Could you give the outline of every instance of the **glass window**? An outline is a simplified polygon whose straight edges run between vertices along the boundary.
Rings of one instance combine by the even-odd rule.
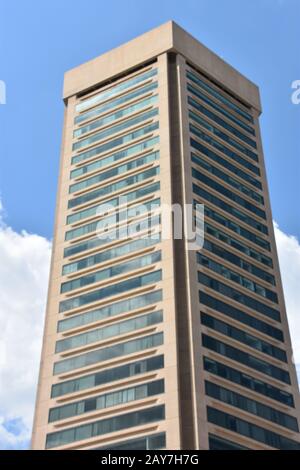
[[[205,334],[202,334],[202,341],[203,347],[207,347],[206,348],[216,352],[233,360],[274,378],[285,383],[289,384],[291,383],[289,373],[284,370],[266,362],[227,344],[219,341],[214,338],[209,336]]]
[[[139,216],[140,216],[149,211],[153,212],[159,208],[161,199],[151,200],[152,201],[131,205],[128,209],[116,211],[113,215],[104,216],[95,222],[91,222],[78,228],[69,230],[65,234],[65,241],[70,240],[86,234],[92,232],[98,231],[98,239],[102,240],[102,244],[107,243],[111,240],[112,231],[115,234],[113,239],[120,235],[121,228],[117,228],[116,225],[125,220]],[[127,197],[126,201],[127,201],[136,196],[141,197],[141,194],[147,195],[160,189],[160,183],[156,183],[134,192],[126,195]],[[91,209],[97,211],[96,207],[101,211],[102,203],[97,206]],[[79,216],[86,216],[87,212],[83,211]],[[148,220],[152,221],[153,216],[148,216]],[[125,228],[128,230],[128,225],[130,228],[130,224],[126,224]],[[109,232],[108,230],[108,226],[112,226]],[[120,201],[118,196],[116,204]],[[106,203],[111,203],[111,201],[106,201]],[[112,229],[114,225],[115,227],[113,231]],[[99,236],[100,232],[102,236]],[[125,194],[124,199],[125,201]]]
[[[256,142],[230,124],[226,121],[198,102],[189,96],[188,99],[188,104],[198,111],[224,128],[254,148],[257,148]]]
[[[252,291],[261,296],[275,303],[278,303],[278,299],[276,293],[268,289],[264,288],[258,284],[244,277],[209,258],[201,253],[197,253],[197,262],[200,264],[230,280],[239,284],[247,289]]]
[[[259,331],[280,341],[283,341],[284,339],[282,331],[266,323],[261,320],[254,317],[234,307],[211,296],[204,292],[200,291],[200,302],[205,305],[225,315],[249,326]]]
[[[149,396],[153,396],[164,392],[164,380],[161,379],[156,381],[117,391],[111,392],[89,399],[83,400],[76,402],[71,405],[63,405],[50,409],[49,416],[49,422],[53,422],[93,411],[115,406],[144,398]]]
[[[205,357],[203,358],[204,369],[213,374],[223,378],[229,381],[237,384],[241,386],[249,389],[259,394],[264,395],[274,400],[282,403],[290,407],[294,407],[294,403],[293,396],[289,393],[271,385],[251,376],[233,368],[209,358]]]
[[[157,182],[127,193],[123,193],[119,196],[113,198],[102,203],[98,203],[95,205],[86,209],[79,211],[74,214],[70,214],[67,218],[67,225],[84,219],[90,217],[97,215],[101,216],[102,211],[104,213],[108,205],[114,207],[128,203],[132,202],[129,211],[133,212],[133,201],[142,197],[152,194],[160,189],[160,184],[161,183]],[[137,215],[140,215],[142,207],[146,206],[151,208],[154,203],[152,200],[152,205],[149,206],[149,203],[145,203],[134,210],[138,211]],[[155,204],[159,205],[159,204],[156,199]],[[107,216],[105,220],[106,220],[112,216]],[[65,238],[68,239],[69,235]],[[121,220],[121,217],[118,218]]]
[[[52,385],[51,398],[62,396],[69,393],[73,393],[82,390],[95,387],[103,384],[129,378],[142,373],[158,370],[164,367],[164,355],[157,355],[159,356],[154,356],[148,359],[141,360],[112,368],[85,376],[62,382]]]
[[[157,95],[153,95],[155,96],[148,97],[136,103],[134,103],[124,108],[122,108],[110,114],[107,114],[103,117],[99,119],[93,121],[89,123],[84,126],[74,130],[73,135],[75,137],[79,137],[100,127],[110,124],[116,120],[126,116],[137,111],[153,104],[157,102]]]
[[[59,307],[59,313],[64,312],[83,305],[93,302],[125,292],[153,283],[158,282],[162,279],[162,272],[163,271],[159,270],[154,272],[126,280],[88,293],[80,295],[80,296],[65,300],[60,302]]]
[[[89,192],[83,195],[74,198],[69,200],[68,204],[68,208],[73,208],[77,206],[90,201],[96,198],[102,197],[118,190],[126,188],[131,185],[141,182],[147,179],[155,176],[159,174],[159,167],[155,167],[123,179],[119,181]]]
[[[247,296],[236,290],[204,274],[199,272],[198,277],[199,282],[208,287],[219,292],[223,295],[245,305],[250,308],[257,311],[262,314],[267,316],[272,319],[280,322],[280,312],[258,301],[252,297]]]
[[[70,172],[70,179],[78,177],[107,166],[113,163],[123,159],[139,153],[154,146],[159,143],[159,136],[156,136],[122,150],[114,153],[88,164],[75,169]]]
[[[187,78],[192,81],[211,95],[213,96],[240,115],[248,121],[252,123],[254,122],[251,114],[243,109],[237,105],[231,100],[218,91],[211,85],[210,85],[204,80],[200,78],[200,75],[193,71],[187,70]]]
[[[161,219],[160,215],[154,215],[150,213],[146,218],[138,219],[139,220],[133,219],[127,224],[122,226],[118,226],[106,232],[99,237],[94,237],[86,241],[72,245],[64,249],[64,257],[68,257],[74,254],[81,253],[87,250],[98,247],[104,248],[116,238],[121,241],[132,238],[139,234],[143,238],[151,236],[152,239],[159,240],[160,234],[156,231],[155,233],[149,231],[161,224]],[[158,199],[151,202],[151,205],[155,203],[155,207],[159,207],[160,200]]]
[[[206,145],[203,145],[199,142],[192,138],[190,140],[190,145],[200,153],[204,155],[214,161],[218,163],[253,186],[259,189],[262,189],[262,185],[260,181],[259,181],[253,176],[237,167],[229,161],[220,156],[209,148],[206,141]],[[193,155],[197,155],[194,152]],[[261,197],[263,201],[263,197],[261,196]]]
[[[157,75],[157,70],[155,68],[148,71],[142,73],[119,83],[88,98],[76,105],[76,111],[81,112],[89,107],[94,106],[102,101],[106,100],[129,88],[153,77]]]
[[[287,362],[287,359],[285,351],[273,345],[251,335],[242,330],[236,328],[205,313],[201,313],[201,323],[206,326],[210,328],[249,346],[250,347],[277,359],[284,362]]]
[[[256,153],[255,153],[247,147],[238,142],[238,141],[222,131],[221,131],[216,127],[211,124],[205,119],[194,112],[189,110],[189,116],[195,123],[202,125],[206,129],[221,139],[229,144],[248,157],[254,160],[254,161],[258,161],[258,157]],[[195,126],[192,127],[195,128]]]
[[[56,343],[56,347],[55,352],[58,353],[74,348],[86,345],[95,342],[101,341],[108,338],[117,336],[149,326],[157,324],[163,321],[163,315],[162,311],[157,311],[149,314],[142,315],[138,317],[133,318],[118,323],[93,330],[92,331],[69,337],[65,339],[59,340]]]
[[[73,164],[78,163],[82,161],[93,157],[98,156],[102,153],[113,149],[118,146],[127,144],[136,139],[144,136],[149,133],[153,132],[159,128],[159,122],[154,122],[154,123],[147,125],[144,127],[137,130],[133,131],[128,134],[118,137],[106,143],[100,145],[89,150],[84,151],[79,154],[72,157],[71,162]]]
[[[260,171],[258,167],[235,152],[215,139],[210,135],[203,131],[203,129],[198,128],[192,124],[190,124],[189,127],[190,132],[200,140],[204,142],[220,152],[230,159],[240,164],[249,170],[256,175],[260,177]]]
[[[160,302],[162,299],[162,290],[155,291],[145,294],[111,304],[107,306],[67,318],[58,322],[58,331],[61,332],[91,323],[123,313],[131,311],[142,307]]]
[[[69,190],[69,194],[77,191],[83,189],[100,182],[105,181],[105,180],[122,174],[134,169],[138,168],[143,165],[153,162],[159,158],[159,151],[149,153],[149,154],[123,164],[86,179],[74,184],[70,185]]]
[[[249,449],[245,447],[233,442],[215,435],[209,434],[209,450],[247,450]]]
[[[75,124],[79,125],[88,119],[89,120],[93,119],[102,114],[108,111],[128,102],[129,101],[137,98],[144,94],[152,92],[158,88],[158,84],[156,81],[141,87],[114,99],[110,100],[107,102],[75,117],[74,122]]]
[[[88,424],[75,427],[67,431],[58,431],[47,435],[46,442],[46,449],[51,448],[72,442],[96,436],[129,428],[143,424],[151,423],[157,421],[165,420],[165,409],[163,405],[153,407],[105,419]]]
[[[222,225],[228,229],[238,234],[242,237],[253,242],[258,245],[265,250],[270,251],[270,245],[267,241],[251,232],[249,230],[245,229],[230,219],[228,219],[219,213],[209,207],[205,204],[204,213],[205,211],[205,216],[218,223]],[[222,233],[222,239],[224,239],[225,234]],[[196,202],[194,199],[193,203],[195,206]],[[233,240],[233,242],[236,246],[236,241]]]
[[[192,186],[193,192],[201,198],[206,200],[228,213],[254,228],[259,231],[267,235],[268,231],[267,227],[259,222],[255,219],[242,212],[234,207],[230,205],[222,199],[215,196],[201,187],[194,184]]]
[[[204,241],[204,247],[205,249],[223,259],[228,261],[233,264],[254,275],[275,286],[275,280],[274,276],[252,264],[247,262],[243,259],[231,252],[230,252],[211,242],[206,238]],[[230,245],[230,239],[229,242]]]
[[[163,344],[163,333],[152,334],[135,340],[129,341],[108,347],[86,353],[67,359],[59,361],[54,364],[54,375],[64,373],[72,370],[108,360],[113,358],[122,356]]]
[[[166,446],[166,437],[165,433],[158,434],[147,436],[141,438],[118,442],[114,444],[103,447],[98,447],[94,449],[101,450],[155,450],[164,449]]]
[[[212,174],[223,180],[236,189],[242,192],[257,202],[263,205],[264,201],[262,196],[251,188],[249,188],[234,178],[233,178],[216,167],[207,162],[204,158],[200,157],[193,153],[191,153],[192,162],[200,166]]]
[[[222,107],[219,103],[216,102],[211,99],[197,88],[189,83],[188,83],[187,87],[188,91],[198,98],[199,99],[207,104],[212,108],[216,110],[221,114],[223,115],[243,129],[250,133],[251,135],[255,136],[255,130],[250,126],[230,112]]]
[[[150,237],[140,238],[136,239],[127,243],[123,243],[108,250],[83,258],[78,261],[64,265],[62,272],[63,275],[69,274],[85,268],[93,266],[97,264],[123,256],[135,251],[154,245],[160,241],[160,236],[154,237],[153,238],[149,236]]]
[[[151,110],[122,122],[90,136],[76,142],[72,145],[72,149],[77,151],[87,146],[111,136],[124,130],[132,126],[137,125],[148,119],[155,117],[158,113],[158,108]]]
[[[207,407],[207,417],[208,421],[221,427],[226,428],[257,441],[262,442],[272,447],[282,450],[300,450],[300,444],[297,442],[278,434],[238,418],[211,407]]]
[[[79,277],[79,278],[68,281],[61,284],[61,293],[69,292],[70,291],[76,289],[110,278],[114,277],[126,272],[144,267],[152,264],[161,261],[161,252],[157,251],[148,255],[145,255],[140,257],[136,257],[131,260],[103,269],[94,273]]]
[[[192,168],[192,176],[197,180],[212,188],[221,194],[235,202],[246,209],[254,213],[261,218],[266,219],[266,215],[264,211],[231,191],[222,185],[212,179],[201,173],[194,168]]]

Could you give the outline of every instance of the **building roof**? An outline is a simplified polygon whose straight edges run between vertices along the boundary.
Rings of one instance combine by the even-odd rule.
[[[168,52],[175,52],[181,54],[193,65],[197,67],[238,97],[261,112],[261,107],[258,87],[230,65],[184,30],[173,21],[170,21],[128,42],[74,68],[65,73],[64,81],[63,98],[65,99],[80,92],[86,91],[108,80],[147,62],[159,55]]]

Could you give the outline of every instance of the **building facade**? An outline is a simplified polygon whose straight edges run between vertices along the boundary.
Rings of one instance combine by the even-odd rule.
[[[300,449],[299,427],[299,395],[278,263],[259,127],[260,99],[257,87],[174,23],[168,23],[66,73],[64,84],[65,113],[54,239],[45,328],[32,441],[32,449]],[[187,221],[187,209],[198,203],[204,204],[204,244],[202,249],[190,250],[187,237],[162,237],[162,224],[172,223],[162,220],[162,208],[176,204],[183,208],[183,224]]]

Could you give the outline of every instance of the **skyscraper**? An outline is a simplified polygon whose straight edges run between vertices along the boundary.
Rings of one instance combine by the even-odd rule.
[[[66,73],[64,84],[65,115],[55,229],[45,329],[32,444],[37,449],[300,449],[298,422],[299,396],[278,263],[259,127],[261,108],[258,87],[175,24],[168,23]],[[182,208],[184,225],[188,218],[188,209],[198,203],[204,204],[204,245],[200,250],[190,249],[187,237],[162,237],[163,215],[162,208],[177,205]]]

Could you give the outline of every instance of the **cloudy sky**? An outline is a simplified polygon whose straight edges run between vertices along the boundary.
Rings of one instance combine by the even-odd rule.
[[[0,32],[0,80],[5,80],[7,92],[7,105],[0,105],[0,331],[0,449],[16,449],[27,448],[29,443],[40,353],[50,257],[63,111],[61,92],[64,71],[106,51],[170,19],[174,20],[260,86],[264,112],[261,118],[262,133],[275,228],[288,313],[293,342],[295,361],[300,366],[300,321],[298,313],[300,302],[300,249],[299,184],[300,170],[299,149],[300,105],[291,104],[291,83],[300,78],[298,23],[300,11],[300,2],[296,0],[187,0],[153,0],[146,4],[136,0],[112,0],[109,4],[95,0],[86,0],[84,10],[80,0],[25,1],[0,0],[1,25]]]

